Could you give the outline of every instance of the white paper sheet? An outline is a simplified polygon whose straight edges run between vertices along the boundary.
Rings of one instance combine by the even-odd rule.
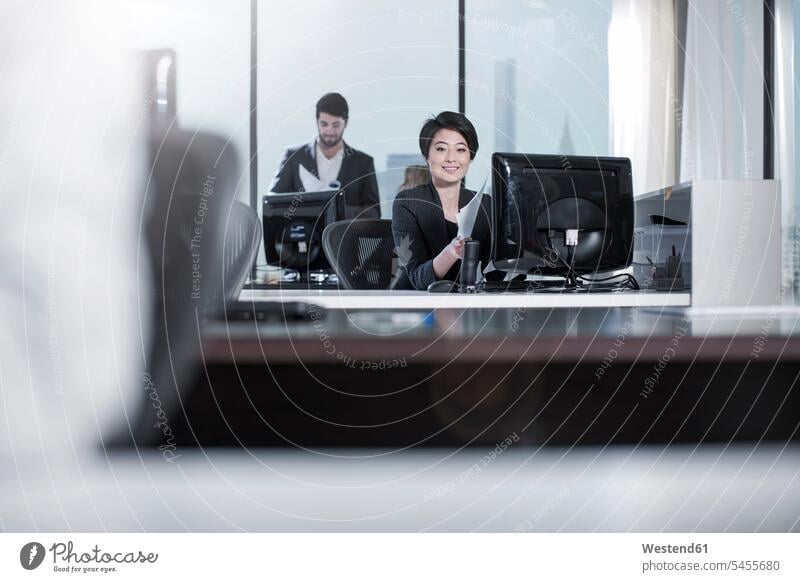
[[[322,182],[301,164],[299,167],[299,175],[304,191],[309,192],[323,191]]]
[[[480,208],[481,202],[488,177],[488,175],[481,188],[469,203],[460,209],[456,216],[458,227],[458,236],[465,238],[471,237],[475,222]]]

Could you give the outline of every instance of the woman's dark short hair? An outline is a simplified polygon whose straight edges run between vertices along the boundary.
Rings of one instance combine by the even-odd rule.
[[[423,126],[420,132],[419,141],[420,150],[424,158],[428,159],[428,153],[433,140],[434,135],[441,129],[448,129],[457,132],[463,136],[470,151],[470,158],[474,159],[479,147],[477,133],[472,123],[462,114],[450,111],[445,111],[432,118],[428,119]]]
[[[316,105],[316,117],[319,118],[321,112],[323,112],[333,116],[340,117],[346,120],[349,118],[349,111],[348,104],[344,97],[338,93],[327,93],[320,98]]]

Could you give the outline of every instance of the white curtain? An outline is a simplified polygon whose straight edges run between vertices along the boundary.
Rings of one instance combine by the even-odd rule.
[[[614,0],[609,31],[609,77],[611,148],[613,155],[632,158],[634,193],[641,194],[676,184],[676,127],[680,109],[680,101],[676,92],[676,42],[673,0]]]
[[[763,173],[763,6],[761,2],[730,3],[723,0],[688,0],[684,84],[684,110],[681,142],[680,181],[703,179],[709,180],[762,178]]]
[[[797,96],[795,90],[795,35],[797,31],[795,25],[796,17],[795,12],[800,4],[795,0],[776,0],[775,7],[775,153],[776,166],[774,175],[781,183],[781,191],[783,246],[783,284],[786,289],[793,288],[796,298],[798,283],[796,276],[798,269],[796,254],[794,250],[797,234],[796,220],[798,160],[796,156],[796,147],[798,115],[795,107]]]

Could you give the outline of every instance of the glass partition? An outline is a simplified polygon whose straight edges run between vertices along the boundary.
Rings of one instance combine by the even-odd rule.
[[[612,0],[593,1],[571,0],[565,2],[512,0],[507,2],[467,1],[465,18],[466,38],[466,113],[476,126],[482,145],[468,182],[471,188],[479,188],[488,173],[491,153],[495,151],[547,154],[609,155],[609,97],[608,34]]]
[[[317,137],[315,103],[327,92],[340,92],[349,103],[350,118],[343,138],[348,145],[373,157],[380,194],[381,213],[384,218],[391,217],[391,203],[402,182],[405,167],[422,162],[418,146],[419,129],[426,118],[441,110],[458,110],[458,28],[457,1],[439,2],[434,5],[423,0],[414,0],[400,3],[387,0],[367,2],[325,2],[304,0],[290,3],[263,3],[258,6],[258,149],[259,200],[268,190],[287,146],[309,143]]]

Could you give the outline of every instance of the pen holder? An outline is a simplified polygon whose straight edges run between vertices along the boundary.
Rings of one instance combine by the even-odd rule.
[[[480,243],[477,241],[469,240],[465,242],[464,251],[460,273],[459,282],[460,280],[459,292],[464,293],[473,293],[477,291],[477,273],[480,251]]]
[[[656,266],[655,282],[657,291],[674,291],[684,289],[685,285],[682,275],[681,254],[666,257],[665,264]]]

